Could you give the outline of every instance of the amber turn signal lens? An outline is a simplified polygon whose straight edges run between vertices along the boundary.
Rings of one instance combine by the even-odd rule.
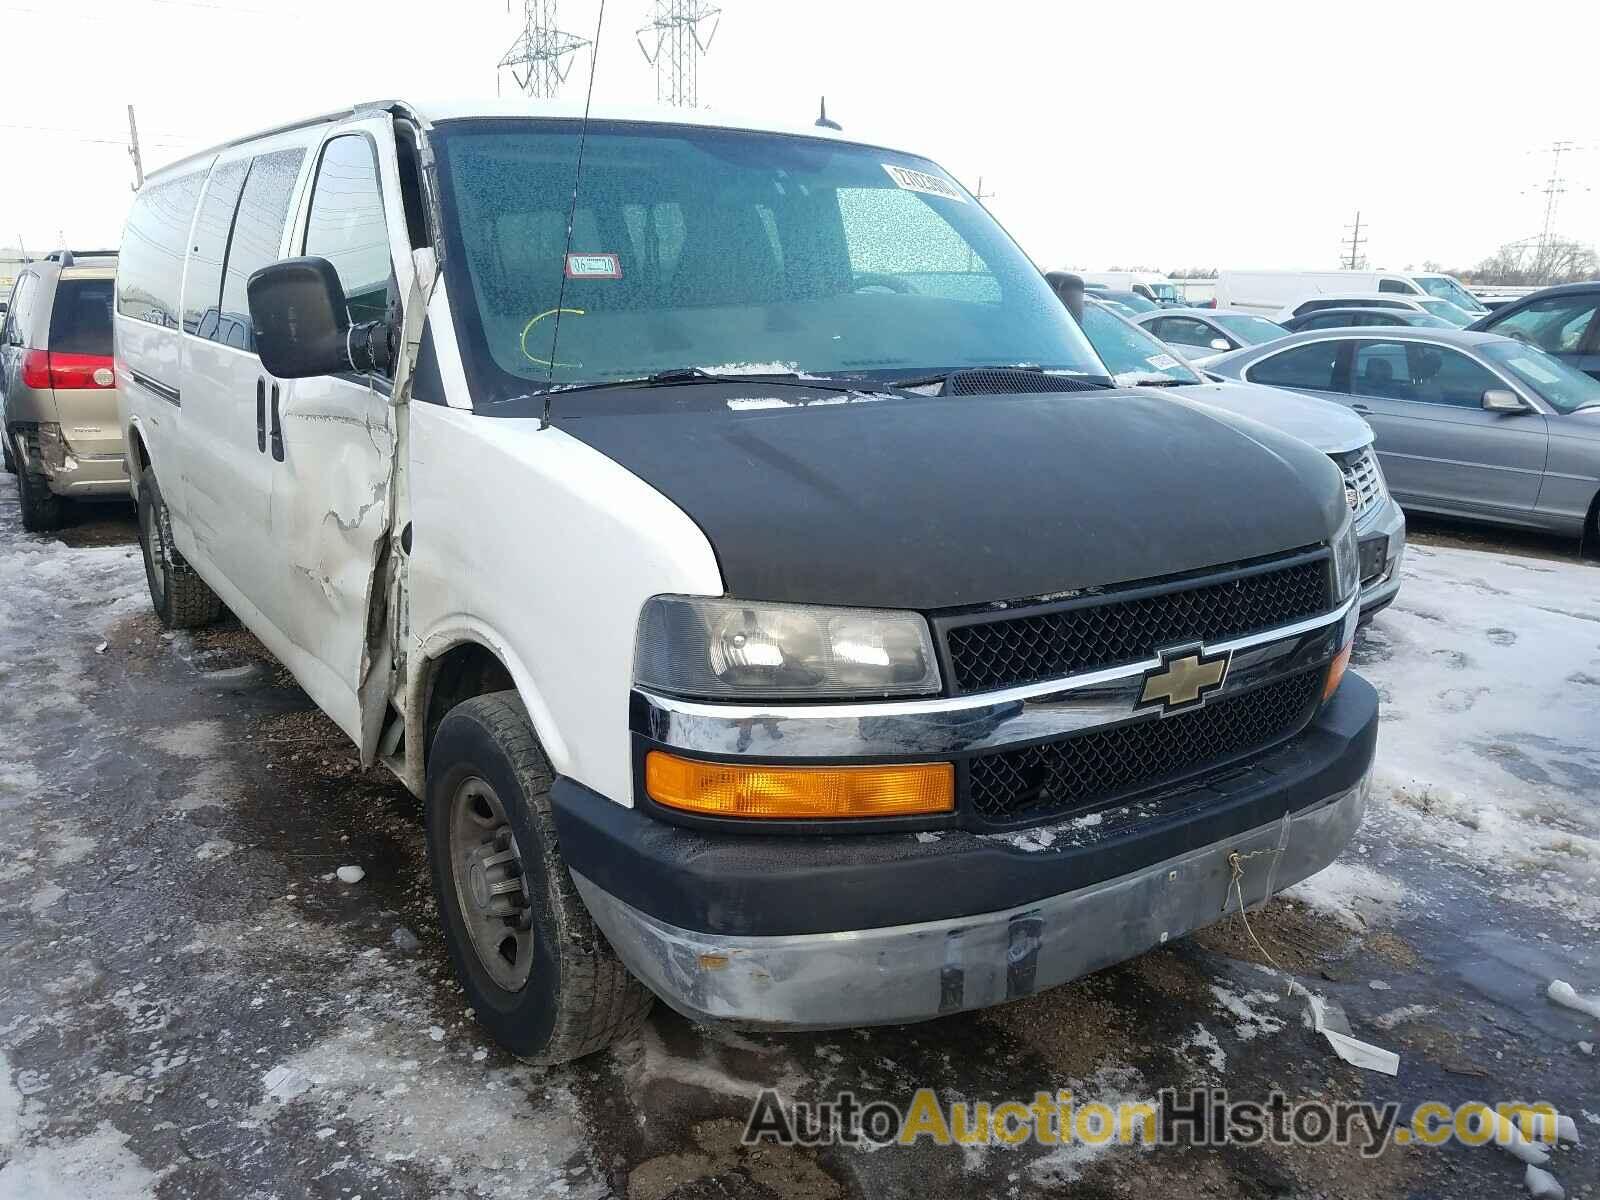
[[[1324,702],[1331,698],[1338,688],[1348,668],[1351,656],[1351,645],[1346,645],[1336,656],[1330,665],[1322,697]]]
[[[945,813],[954,810],[954,769],[951,763],[907,764],[852,767],[801,767],[715,763],[691,760],[652,750],[645,761],[645,790],[658,804],[688,812],[711,816],[780,819],[860,818]]]

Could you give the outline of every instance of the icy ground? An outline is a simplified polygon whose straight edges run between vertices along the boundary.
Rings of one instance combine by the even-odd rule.
[[[530,1069],[490,1047],[464,1009],[435,930],[414,802],[382,775],[359,773],[337,734],[238,627],[170,637],[149,618],[131,521],[118,511],[48,540],[20,533],[12,484],[0,478],[0,1200],[173,1197],[612,1196],[651,1200],[1059,1195],[1067,1183],[1075,1196],[1521,1196],[1521,1166],[1491,1150],[1392,1151],[1373,1164],[1336,1149],[1019,1149],[745,1150],[736,1133],[759,1087],[813,1100],[843,1088],[904,1103],[919,1085],[953,1098],[1002,1099],[1070,1087],[1080,1100],[1152,1097],[1162,1086],[1226,1085],[1237,1099],[1280,1087],[1296,1098],[1551,1100],[1600,1141],[1594,1022],[1543,997],[1552,976],[1600,993],[1596,875],[1600,851],[1600,569],[1497,549],[1482,553],[1414,544],[1400,597],[1358,643],[1357,667],[1380,687],[1386,704],[1378,778],[1366,826],[1342,861],[1251,921],[1272,956],[1346,1009],[1356,1035],[1401,1054],[1398,1079],[1367,1075],[1335,1060],[1234,922],[1076,984],[1003,1009],[907,1028],[772,1038],[698,1029],[663,1011],[631,1043],[567,1069]],[[1594,1147],[1558,1151],[1550,1168],[1572,1197],[1600,1189]]]

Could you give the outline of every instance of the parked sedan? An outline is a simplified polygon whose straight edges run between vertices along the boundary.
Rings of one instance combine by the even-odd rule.
[[[1543,289],[1499,308],[1471,325],[1471,329],[1509,336],[1536,346],[1596,378],[1600,378],[1600,280]]]
[[[1288,331],[1280,325],[1259,315],[1230,309],[1159,309],[1133,318],[1165,343],[1179,348],[1191,362],[1202,363],[1211,356],[1277,339],[1287,335]]]
[[[1389,494],[1373,448],[1373,433],[1366,423],[1341,406],[1270,388],[1204,378],[1175,352],[1140,325],[1119,316],[1088,294],[1081,323],[1083,331],[1115,382],[1122,386],[1170,388],[1174,398],[1195,402],[1256,420],[1292,435],[1328,454],[1344,475],[1347,497],[1355,514],[1361,565],[1360,618],[1364,623],[1393,600],[1400,586],[1399,567],[1406,541],[1403,511]]]
[[[1131,291],[1086,285],[1085,293],[1097,299],[1117,304],[1138,314],[1166,311],[1162,306],[1142,295]]]
[[[1600,547],[1600,382],[1535,346],[1491,333],[1392,327],[1300,333],[1277,343],[1236,352],[1211,361],[1207,370],[1228,378],[1301,391],[1348,405],[1374,427],[1379,458],[1395,496],[1408,508],[1495,523],[1537,528],[1577,536]]]
[[[1318,330],[1374,326],[1402,326],[1420,328],[1452,329],[1458,327],[1430,313],[1401,309],[1348,307],[1316,310],[1282,321],[1281,326],[1285,331],[1294,333]]]
[[[1440,318],[1455,328],[1464,328],[1473,322],[1474,315],[1447,300],[1427,296],[1401,295],[1393,293],[1371,294],[1358,293],[1336,294],[1310,293],[1288,304],[1275,315],[1278,322],[1320,310],[1355,307],[1414,311],[1428,313]]]

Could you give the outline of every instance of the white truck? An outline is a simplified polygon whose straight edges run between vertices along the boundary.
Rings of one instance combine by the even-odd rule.
[[[1082,277],[1086,285],[1098,285],[1115,290],[1133,292],[1165,307],[1176,306],[1183,303],[1183,298],[1176,284],[1162,273],[1155,272],[1127,271],[1083,272]]]
[[[1316,294],[1357,295],[1386,293],[1447,300],[1477,318],[1489,310],[1453,276],[1439,273],[1334,270],[1330,271],[1251,270],[1220,272],[1216,285],[1216,307],[1240,309],[1273,316],[1298,301]]]
[[[226,604],[348,734],[365,763],[383,762],[422,800],[434,887],[451,959],[479,1023],[517,1055],[551,1063],[597,1050],[641,1021],[654,994],[689,1016],[792,1029],[908,1022],[1020,998],[1166,942],[1323,869],[1349,843],[1365,808],[1378,719],[1375,690],[1345,669],[1357,620],[1360,549],[1341,474],[1326,454],[1269,427],[1148,388],[1121,390],[1036,268],[974,198],[930,159],[816,130],[792,132],[696,110],[602,112],[520,101],[359,107],[234,141],[151,174],[132,205],[116,282],[115,379],[152,602],[167,625],[203,625]]]

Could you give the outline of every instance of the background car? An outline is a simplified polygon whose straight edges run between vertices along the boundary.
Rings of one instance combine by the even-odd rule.
[[[1370,271],[1226,270],[1219,273],[1215,286],[1219,305],[1272,314],[1297,298],[1319,294],[1332,296],[1381,294],[1417,297],[1433,297],[1450,301],[1475,318],[1486,311],[1485,305],[1452,276],[1436,272],[1416,273],[1389,271]]]
[[[1162,311],[1162,306],[1141,294],[1130,291],[1113,289],[1106,286],[1085,283],[1085,295],[1091,295],[1098,299],[1118,304],[1136,314],[1151,312]]]
[[[1409,309],[1347,307],[1315,310],[1281,322],[1281,327],[1288,333],[1325,329],[1377,326],[1403,326],[1421,328],[1457,328],[1451,323],[1429,313]]]
[[[1256,314],[1229,310],[1177,308],[1142,314],[1133,319],[1168,345],[1180,347],[1190,362],[1202,363],[1211,356],[1287,336],[1288,331],[1276,323]]]
[[[1207,366],[1210,372],[1232,379],[1303,391],[1350,406],[1374,427],[1378,455],[1395,496],[1406,508],[1495,523],[1537,528],[1579,537],[1590,547],[1600,541],[1600,382],[1534,346],[1492,333],[1393,327],[1300,333],[1282,341],[1221,356]]]
[[[1292,302],[1277,314],[1279,322],[1291,317],[1325,309],[1353,307],[1382,308],[1423,312],[1439,317],[1455,328],[1464,328],[1473,322],[1473,315],[1449,301],[1425,296],[1412,296],[1365,294],[1356,293],[1339,295],[1309,294]]]
[[[1600,378],[1600,280],[1543,289],[1498,309],[1474,323],[1472,329],[1512,337],[1538,347],[1596,378]]]
[[[1301,439],[1329,455],[1345,477],[1346,495],[1355,514],[1361,568],[1360,619],[1365,622],[1393,600],[1400,586],[1399,567],[1405,544],[1405,521],[1401,509],[1388,492],[1374,449],[1372,428],[1341,406],[1270,388],[1205,378],[1147,329],[1096,303],[1089,293],[1080,325],[1114,382],[1122,386],[1172,388],[1174,396],[1249,417]]]

